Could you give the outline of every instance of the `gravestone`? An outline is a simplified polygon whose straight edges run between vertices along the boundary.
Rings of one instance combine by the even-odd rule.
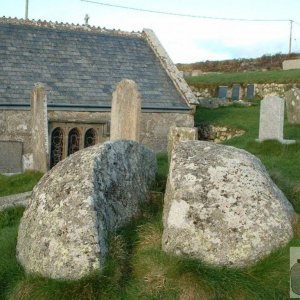
[[[254,84],[248,84],[247,86],[246,99],[249,100],[253,100],[255,91],[255,87]]]
[[[260,112],[259,135],[258,141],[271,140],[277,140],[282,143],[286,144],[290,144],[296,142],[293,140],[284,140],[283,136],[284,114],[284,100],[276,96],[265,96],[263,100],[261,101]]]
[[[240,84],[234,84],[232,88],[232,100],[235,101],[239,100],[240,98]]]
[[[48,128],[47,105],[47,97],[43,83],[36,83],[34,88],[32,92],[31,103],[31,107],[32,121],[31,126],[32,134],[33,154],[33,169],[40,171],[44,173],[48,171],[48,163],[49,159],[48,157],[49,153],[48,138]]]
[[[285,97],[287,113],[287,118],[289,123],[296,124],[300,124],[300,90],[296,88],[294,88],[289,91],[285,93]]]
[[[219,86],[218,94],[218,98],[222,99],[226,99],[227,97],[227,93],[228,87],[226,86]]]
[[[111,127],[110,140],[122,140],[120,139],[139,141],[139,132],[141,108],[141,99],[140,94],[138,91],[136,83],[132,80],[124,79],[117,85],[116,89],[113,93],[111,113]]]
[[[23,171],[22,165],[23,143],[18,141],[0,141],[0,173],[19,173]]]

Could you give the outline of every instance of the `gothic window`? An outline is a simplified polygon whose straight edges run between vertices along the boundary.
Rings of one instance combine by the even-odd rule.
[[[64,136],[63,131],[60,127],[58,127],[54,129],[51,136],[51,149],[50,162],[50,166],[51,168],[57,164],[57,163],[63,159],[63,140]]]
[[[76,128],[74,128],[70,130],[68,137],[68,155],[72,154],[79,150],[80,148],[80,134],[78,129]]]
[[[91,146],[95,145],[96,143],[96,133],[95,129],[91,128],[87,130],[85,134],[84,142],[84,146],[85,148]]]

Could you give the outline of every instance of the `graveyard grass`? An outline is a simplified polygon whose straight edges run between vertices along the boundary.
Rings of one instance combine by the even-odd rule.
[[[23,209],[19,208],[6,210],[0,214],[0,299],[125,299],[289,299],[289,246],[300,246],[300,221],[295,226],[295,238],[286,246],[276,251],[252,267],[241,269],[215,268],[204,264],[196,260],[190,260],[172,256],[161,251],[162,219],[163,194],[168,167],[166,154],[159,154],[158,159],[159,167],[156,183],[153,188],[157,192],[152,194],[151,203],[145,206],[143,216],[128,226],[120,230],[110,238],[110,256],[102,273],[97,272],[87,277],[77,281],[65,281],[46,279],[36,276],[26,276],[14,257],[18,225]],[[226,142],[227,144],[246,149],[259,157],[266,166],[274,180],[285,193],[294,206],[297,212],[300,213],[300,125],[290,125],[286,124],[284,137],[288,139],[297,139],[297,145],[282,145],[274,141],[257,143],[253,140],[258,137],[259,104],[248,108],[235,106],[211,110],[207,109],[198,109],[195,117],[196,123],[206,122],[243,129],[247,132],[243,136],[235,138]]]
[[[2,196],[6,196],[12,194],[20,193],[24,192],[31,191],[34,186],[41,177],[43,173],[32,171],[27,171],[24,173],[11,176],[5,176],[1,174],[0,175],[0,197]]]

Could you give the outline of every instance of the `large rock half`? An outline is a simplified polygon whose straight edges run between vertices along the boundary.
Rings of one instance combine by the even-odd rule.
[[[164,203],[164,229],[162,243],[163,250],[175,254],[200,259],[208,264],[239,267],[246,266],[255,262],[275,249],[287,243],[293,236],[291,220],[293,216],[293,208],[284,195],[272,181],[259,159],[245,151],[232,147],[199,141],[187,141],[179,144],[173,151]]]
[[[39,273],[44,276],[54,278],[79,278],[102,267],[108,250],[107,240],[109,232],[112,232],[140,214],[140,204],[148,201],[148,189],[155,177],[156,167],[156,158],[154,153],[138,143],[131,141],[116,141],[90,147],[76,153],[59,163],[45,175],[34,189],[28,206],[22,217],[18,235],[17,252],[17,258],[27,272]]]

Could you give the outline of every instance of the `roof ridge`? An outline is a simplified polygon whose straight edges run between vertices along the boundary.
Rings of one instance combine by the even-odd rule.
[[[92,32],[101,33],[113,34],[117,35],[130,36],[137,36],[141,37],[142,35],[140,31],[136,32],[134,31],[130,32],[117,29],[108,29],[89,25],[85,24],[80,24],[57,22],[43,20],[35,20],[23,19],[7,17],[3,16],[4,17],[0,17],[0,24],[1,24],[24,25],[41,28],[59,29],[63,30],[78,31]]]

